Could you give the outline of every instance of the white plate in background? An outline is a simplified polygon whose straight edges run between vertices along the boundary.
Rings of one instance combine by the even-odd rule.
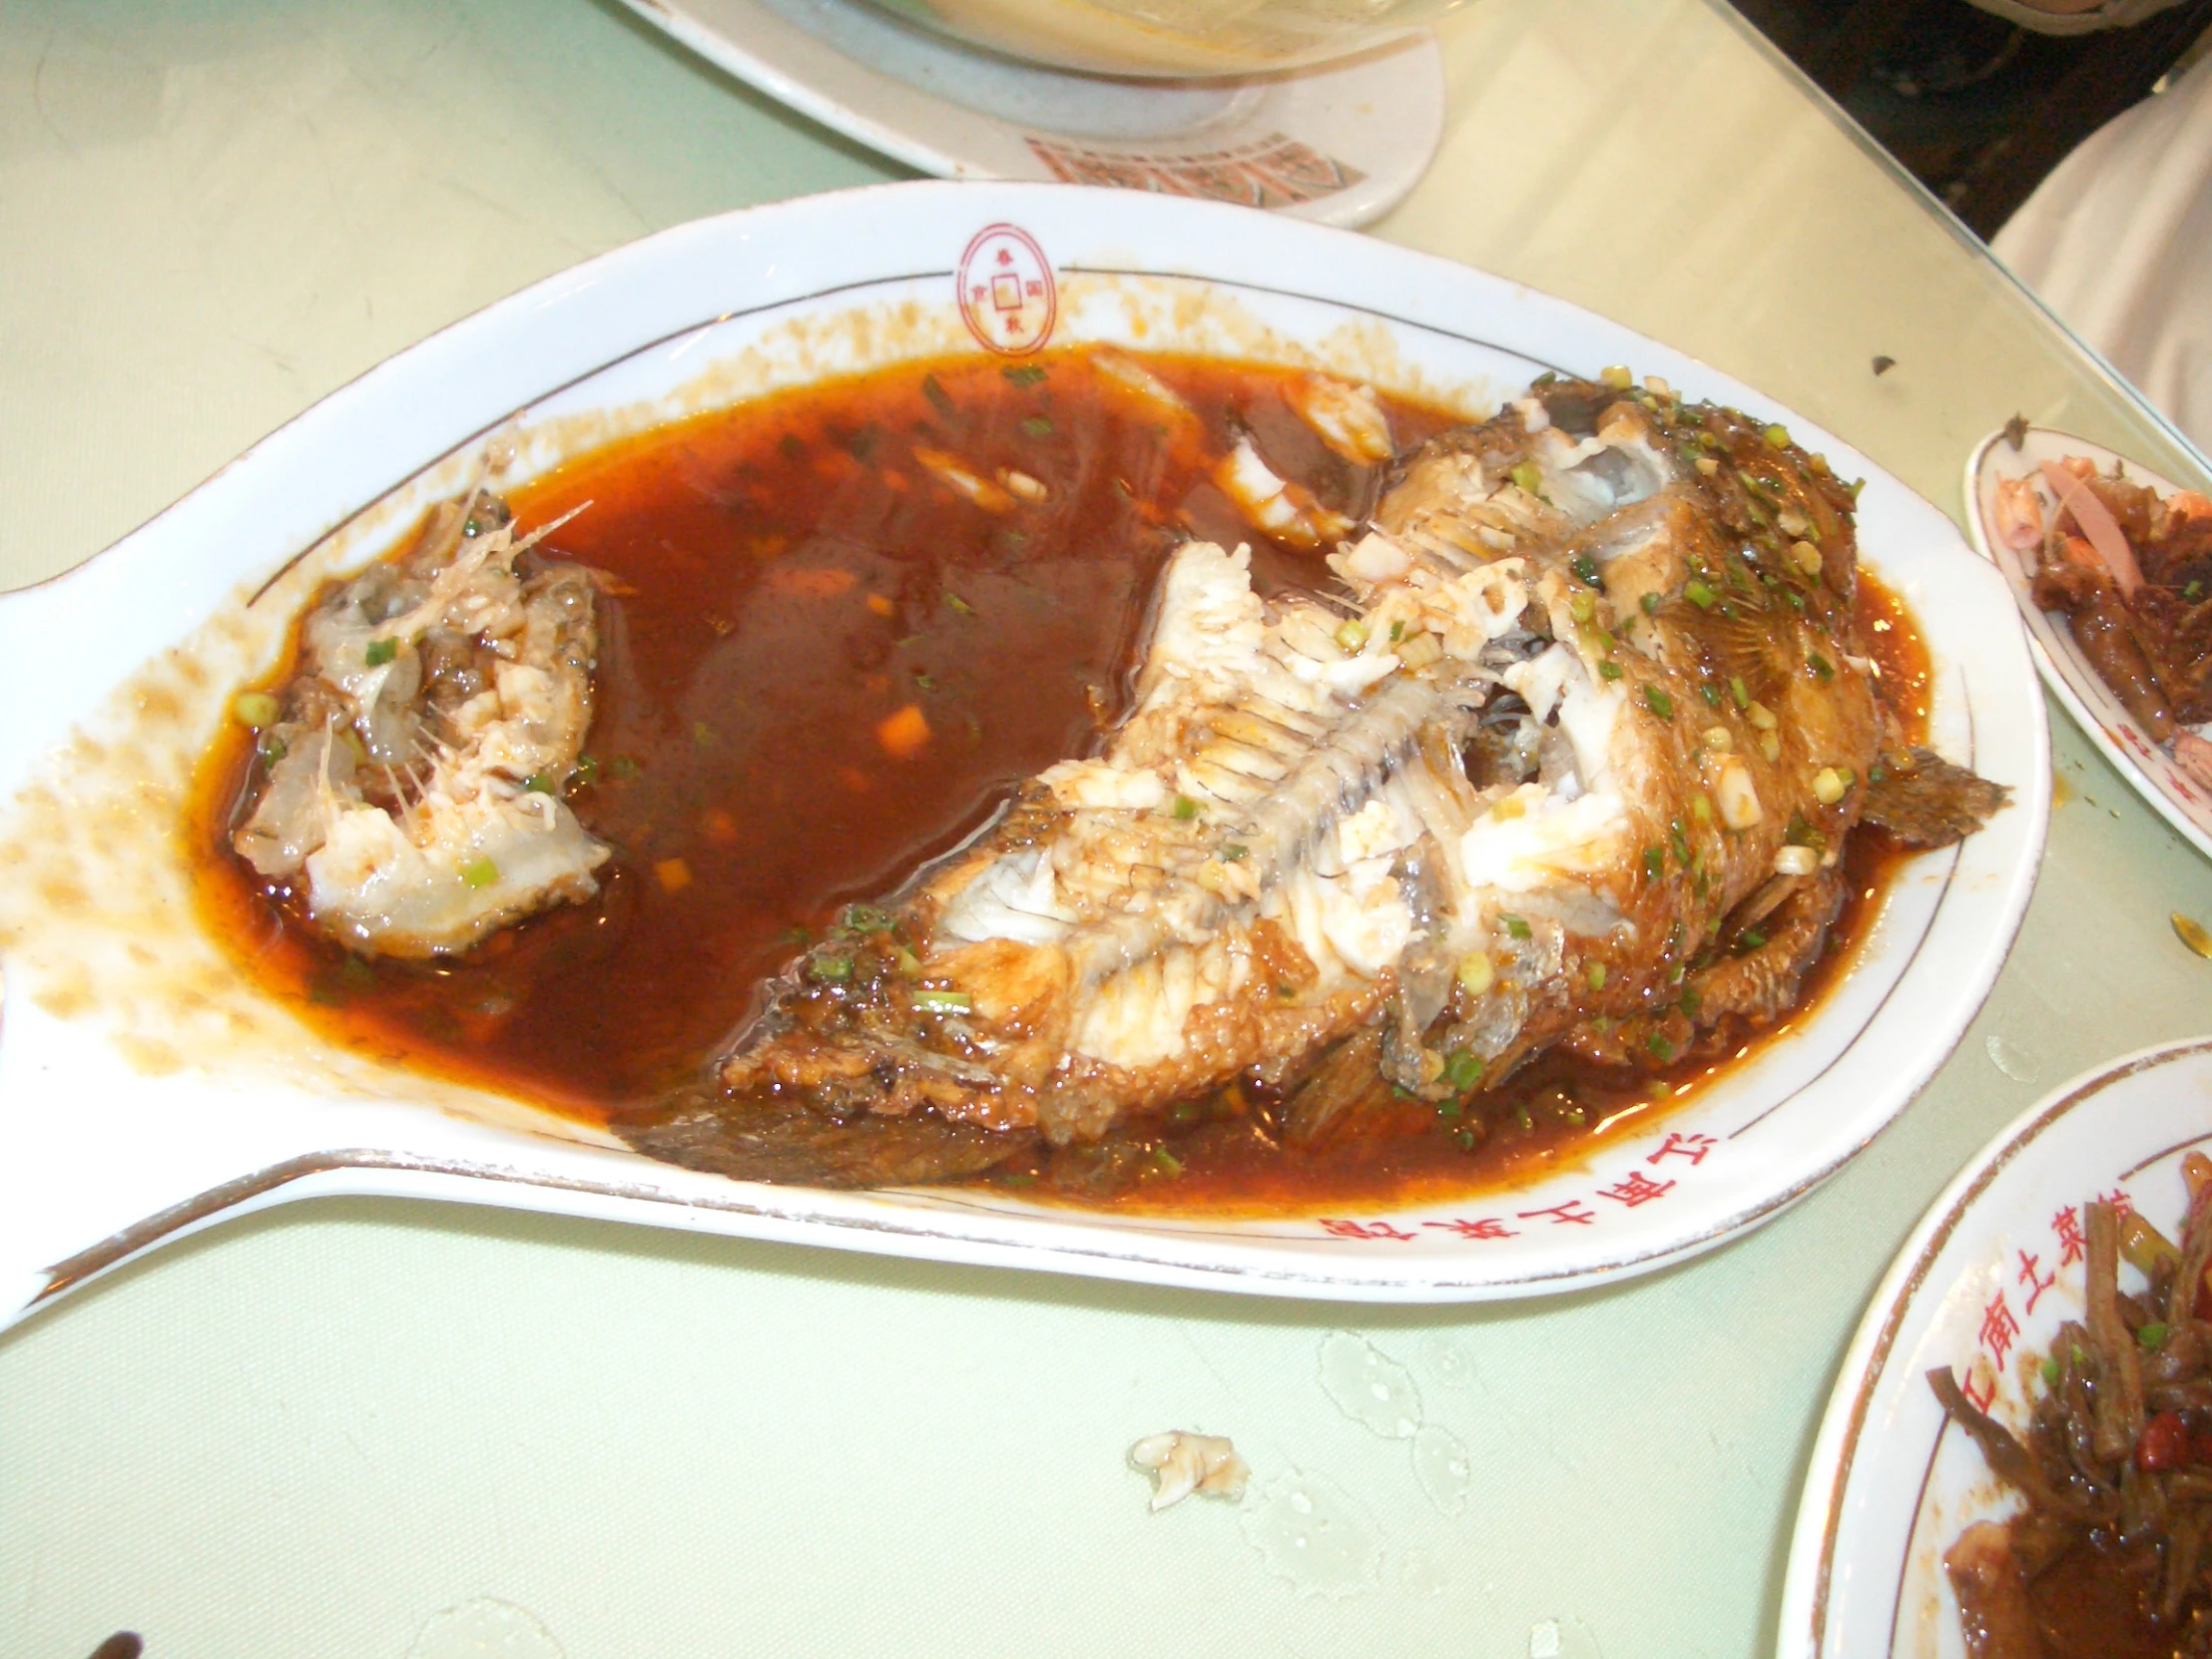
[[[1941,1569],[1940,1555],[1972,1520],[1998,1517],[2010,1509],[1971,1439],[1949,1422],[1925,1379],[1929,1370],[1947,1366],[1983,1407],[2018,1432],[2029,1418],[2030,1398],[2023,1376],[2048,1349],[2063,1321],[2083,1317],[2083,1269],[2060,1218],[2090,1200],[2121,1193],[2169,1238],[2178,1238],[2187,1198],[2179,1164],[2186,1151],[2212,1143],[2212,1037],[2133,1053],[2063,1084],[1999,1133],[1938,1197],[1885,1276],[1848,1352],[1817,1437],[1793,1539],[1776,1651],[1786,1659],[1964,1659],[1956,1606]],[[2140,1276],[2122,1264],[2122,1289],[2140,1287]]]
[[[1428,32],[1305,69],[1231,79],[1143,80],[1074,73],[967,48],[861,0],[625,0],[632,10],[717,66],[828,127],[923,172],[954,179],[1076,182],[1239,203],[1347,229],[1368,225],[1402,200],[1424,174],[1440,142],[1445,108],[1441,50]]]

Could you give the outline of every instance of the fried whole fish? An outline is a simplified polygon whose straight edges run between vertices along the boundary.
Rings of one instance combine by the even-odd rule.
[[[1662,1065],[1726,1014],[1762,1021],[1793,1003],[1844,896],[1839,854],[1894,742],[1856,628],[1853,492],[1781,430],[1665,391],[1553,379],[1483,424],[1446,433],[1396,462],[1367,531],[1329,557],[1338,589],[1262,600],[1242,550],[1191,542],[1171,558],[1127,717],[1094,757],[1062,761],[1029,782],[994,826],[877,906],[858,906],[775,984],[712,1088],[626,1134],[653,1155],[741,1175],[866,1183],[972,1173],[1033,1145],[1092,1142],[1238,1077],[1285,1097],[1288,1138],[1317,1142],[1379,1100],[1476,1098],[1553,1044],[1617,1065]],[[1950,836],[1995,808],[1929,772],[1941,803],[1919,802],[1914,822]]]
[[[482,491],[439,506],[403,559],[374,565],[322,595],[301,625],[297,670],[256,717],[258,760],[248,812],[231,843],[262,877],[303,882],[306,916],[321,930],[360,953],[418,957],[460,952],[498,928],[550,905],[592,897],[610,849],[589,834],[557,792],[575,769],[590,719],[597,631],[595,587],[585,569],[532,554],[532,539],[516,539],[503,501]]]

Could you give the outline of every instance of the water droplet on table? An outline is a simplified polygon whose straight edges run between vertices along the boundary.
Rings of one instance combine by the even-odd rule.
[[[1450,1517],[1464,1510],[1471,1490],[1471,1456],[1467,1447],[1456,1435],[1436,1424],[1423,1425],[1414,1438],[1412,1449],[1413,1470],[1423,1492],[1440,1512]]]
[[[1418,1388],[1409,1373],[1357,1333],[1339,1331],[1325,1338],[1320,1349],[1320,1380],[1325,1390],[1344,1413],[1383,1437],[1403,1439],[1412,1436],[1421,1423],[1422,1409]]]
[[[542,1623],[526,1609],[494,1598],[479,1597],[434,1614],[420,1629],[406,1659],[564,1659],[564,1650]]]
[[[1602,1659],[1602,1652],[1594,1636],[1581,1620],[1570,1617],[1540,1620],[1531,1625],[1528,1648],[1529,1659]]]
[[[1399,1566],[1399,1582],[1405,1593],[1418,1597],[1440,1596],[1448,1588],[1449,1579],[1440,1563],[1424,1551],[1411,1550],[1406,1553]]]
[[[1425,1338],[1421,1346],[1421,1358],[1432,1378],[1447,1388],[1462,1388],[1469,1386],[1474,1380],[1474,1365],[1464,1348],[1452,1338],[1433,1333]]]
[[[1999,1034],[1992,1033],[1985,1038],[1984,1047],[1990,1061],[2000,1072],[2015,1081],[2032,1084],[2040,1078],[2040,1065],[2034,1055],[2012,1040]]]
[[[1271,1573],[1291,1583],[1299,1596],[1339,1599],[1371,1591],[1380,1585],[1381,1528],[1357,1499],[1330,1480],[1293,1469],[1276,1478],[1243,1512],[1239,1523],[1249,1544],[1259,1553]]]

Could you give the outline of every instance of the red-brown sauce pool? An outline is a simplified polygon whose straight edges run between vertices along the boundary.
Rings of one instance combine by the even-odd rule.
[[[757,990],[849,900],[877,897],[982,825],[1012,786],[1062,757],[1089,752],[1120,712],[1154,574],[1181,536],[1252,543],[1262,590],[1329,580],[1317,555],[1259,540],[1206,474],[1236,426],[1251,430],[1276,466],[1340,509],[1363,512],[1381,480],[1328,452],[1283,400],[1288,370],[1197,359],[1146,359],[1197,411],[1204,436],[1107,382],[1080,354],[1058,353],[1016,365],[952,359],[790,392],[654,430],[581,459],[509,496],[521,529],[585,508],[553,535],[547,551],[609,573],[587,777],[569,796],[584,825],[614,848],[598,901],[533,918],[453,962],[365,961],[324,940],[224,848],[252,756],[242,731],[209,758],[199,796],[203,907],[262,982],[336,1042],[534,1100],[595,1123],[639,1115],[698,1076],[752,1009]],[[1559,1060],[1534,1064],[1515,1085],[1532,1109],[1472,1151],[1441,1132],[1365,1136],[1311,1157],[1287,1153],[1259,1131],[1265,1108],[1231,1090],[1184,1115],[1173,1157],[1101,1177],[1127,1203],[1238,1209],[1466,1191],[1563,1152],[1701,1079],[1712,1066],[1690,1061],[1668,1074],[1612,1077]],[[1904,611],[1872,581],[1861,587],[1890,696],[1916,727],[1928,666]],[[1865,830],[1848,847],[1855,897],[1833,934],[1823,978],[1842,970],[1896,859]],[[981,505],[930,470],[932,452],[1015,487]],[[1401,447],[1452,423],[1442,410],[1387,404]],[[1003,1177],[1017,1186],[1055,1172],[1024,1164]]]

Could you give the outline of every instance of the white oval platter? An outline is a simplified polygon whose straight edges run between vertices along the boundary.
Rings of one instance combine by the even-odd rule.
[[[1972,1520],[1999,1517],[2011,1508],[1970,1440],[1946,1419],[1925,1379],[1928,1371],[1948,1366],[1972,1398],[2016,1430],[2028,1419],[2032,1372],[2064,1321],[2083,1317],[2083,1281],[2078,1230],[2083,1202],[2121,1195],[2171,1238],[2177,1236],[2187,1196],[2178,1165],[2186,1151],[2212,1144],[2212,1038],[2199,1038],[2123,1057],[2063,1084],[1999,1133],[1940,1195],[1899,1254],[1875,1296],[1847,1355],[1816,1440],[1793,1538],[1776,1651],[1786,1659],[1883,1655],[1898,1659],[1964,1659],[1956,1605],[1940,1567],[1941,1554]],[[2140,1276],[2122,1264],[2122,1289],[2140,1289]]]
[[[2043,839],[2050,784],[2042,704],[2002,583],[1943,516],[1836,439],[1701,363],[1575,307],[1455,264],[1247,209],[1070,187],[917,183],[790,202],[677,228],[543,281],[420,343],[317,404],[119,545],[70,574],[0,603],[0,1323],[163,1239],[240,1211],[306,1194],[401,1192],[903,1255],[1296,1297],[1438,1302],[1540,1294],[1619,1278],[1697,1253],[1777,1213],[1844,1164],[1899,1113],[1947,1055],[1992,983],[2027,902]],[[749,1185],[653,1163],[549,1115],[336,1049],[264,994],[196,917],[180,803],[235,689],[268,672],[313,584],[371,559],[497,447],[517,479],[619,434],[794,380],[984,346],[962,319],[961,294],[993,345],[1097,340],[1311,364],[1480,414],[1546,367],[1585,372],[1617,362],[1784,422],[1864,486],[1859,521],[1865,557],[1921,618],[1933,655],[1932,742],[2013,792],[2012,806],[1962,845],[1914,860],[1891,888],[1852,972],[1798,1028],[1687,1101],[1612,1129],[1587,1156],[1476,1200],[1412,1210],[1186,1223],[1046,1209],[969,1191],[845,1193]],[[977,271],[1027,273],[995,291]]]
[[[2002,429],[1981,440],[1967,460],[1965,491],[1974,545],[2001,569],[2025,622],[2043,680],[2108,761],[2143,799],[2198,850],[2212,857],[2212,794],[2186,776],[2140,727],[2077,650],[2067,617],[2042,611],[2032,600],[2031,581],[2016,555],[1993,530],[1995,489],[2000,480],[2026,477],[2034,482],[2047,514],[2055,500],[2037,475],[2041,461],[2083,455],[2104,472],[2121,465],[2129,476],[2165,495],[2183,487],[2093,442],[2053,429],[2029,426],[2016,450]]]

